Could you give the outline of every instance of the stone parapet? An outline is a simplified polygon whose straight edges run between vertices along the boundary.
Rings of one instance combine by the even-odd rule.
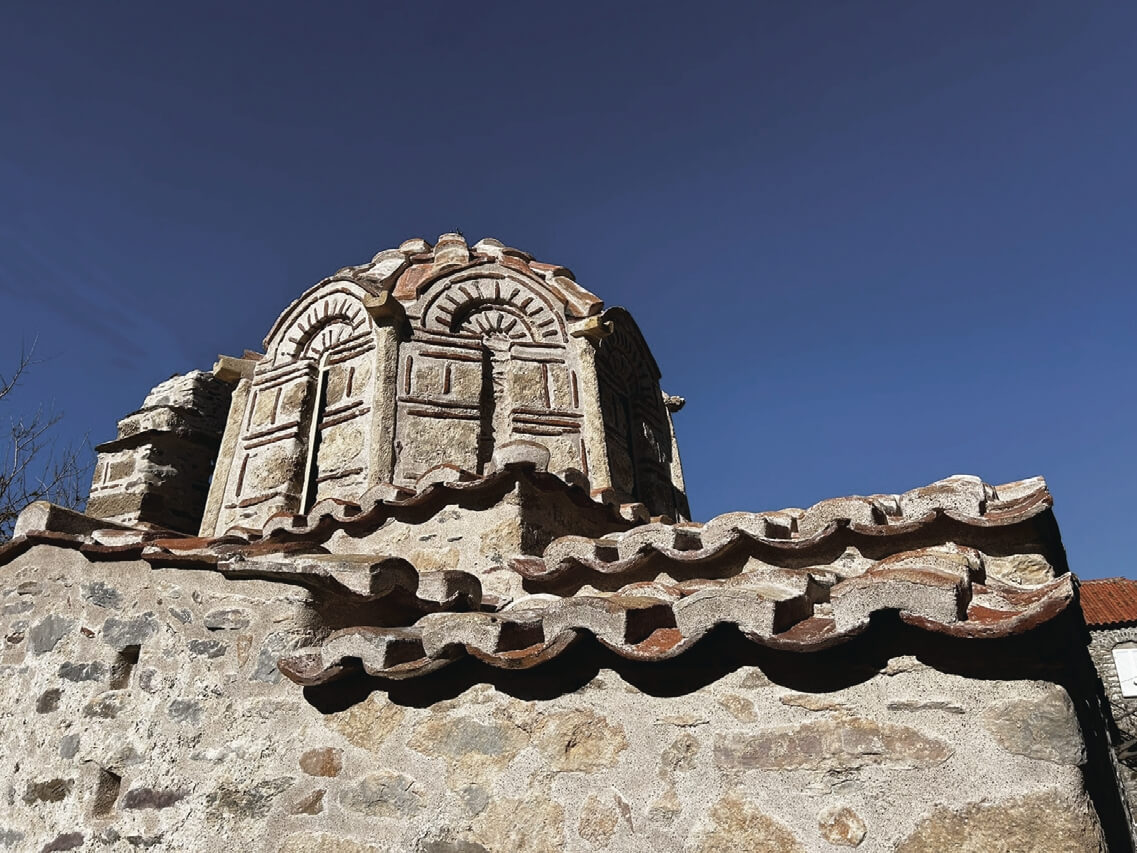
[[[590,638],[535,671],[515,672],[466,660],[424,679],[339,682],[301,691],[278,670],[276,661],[309,643],[328,592],[294,585],[287,571],[319,569],[288,557],[261,576],[239,579],[212,571],[156,567],[141,560],[39,545],[0,563],[0,631],[3,635],[0,754],[17,757],[6,776],[0,835],[9,849],[231,850],[235,842],[255,853],[314,851],[466,851],[474,853],[809,851],[855,849],[860,853],[965,850],[1101,852],[1109,849],[1087,781],[1103,772],[1092,719],[1084,716],[1071,652],[1076,646],[1071,620],[1053,620],[1019,637],[974,642],[962,656],[951,641],[883,620],[841,647],[804,653],[740,645],[729,631],[718,631],[678,658],[648,665],[623,659]],[[422,606],[473,594],[444,584],[417,592]],[[414,574],[391,564],[381,567],[405,586],[413,586]],[[385,597],[355,609],[382,620]]]

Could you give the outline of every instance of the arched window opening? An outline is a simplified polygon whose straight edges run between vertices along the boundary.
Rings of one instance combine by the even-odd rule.
[[[307,446],[308,450],[305,462],[305,479],[302,492],[301,509],[302,514],[308,512],[317,500],[320,479],[319,462],[319,453],[322,440],[322,427],[327,409],[329,373],[328,366],[328,352],[325,352],[320,358],[316,382],[316,392],[314,400],[314,409],[310,422]]]

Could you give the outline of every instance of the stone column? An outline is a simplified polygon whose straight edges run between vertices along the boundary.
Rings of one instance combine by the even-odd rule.
[[[513,403],[512,386],[513,382],[511,345],[508,339],[492,337],[486,337],[483,342],[489,353],[490,380],[493,396],[493,413],[491,425],[493,447],[498,446],[512,440],[512,416]]]

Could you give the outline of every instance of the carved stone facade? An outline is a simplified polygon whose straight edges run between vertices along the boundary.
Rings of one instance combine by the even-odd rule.
[[[376,256],[370,265],[348,268],[313,287],[283,313],[264,342],[265,354],[221,361],[217,374],[235,382],[233,401],[201,535],[218,535],[233,527],[259,528],[276,513],[304,514],[325,498],[359,501],[370,488],[412,487],[438,466],[452,466],[476,476],[491,473],[496,448],[519,439],[539,443],[549,451],[551,471],[578,471],[598,494],[610,490],[613,501],[645,503],[651,514],[679,520],[688,516],[677,447],[656,364],[629,313],[618,308],[604,312],[602,302],[576,284],[567,269],[534,262],[528,255],[487,239],[470,248],[459,235],[447,234],[433,248],[418,239]]]
[[[101,451],[86,514],[38,502],[21,513],[12,541],[0,544],[0,850],[211,850],[454,853],[577,851],[1051,851],[1131,851],[1128,820],[1110,753],[1110,730],[1047,486],[1040,478],[994,486],[962,475],[898,494],[842,497],[801,509],[731,513],[691,522],[671,417],[684,402],[660,391],[660,371],[629,313],[605,306],[567,271],[494,241],[445,234],[433,245],[415,239],[320,282],[281,313],[262,349],[160,384]]]

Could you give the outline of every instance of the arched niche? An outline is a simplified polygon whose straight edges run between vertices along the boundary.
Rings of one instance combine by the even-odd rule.
[[[674,451],[670,421],[659,385],[660,371],[638,327],[628,312],[621,308],[611,308],[602,315],[612,331],[597,342],[595,358],[597,381],[611,485],[618,492],[642,502],[656,515],[686,515],[685,507],[680,506],[672,480],[672,459]]]
[[[542,283],[488,267],[437,282],[426,291],[419,327],[427,333],[476,337],[496,336],[512,341],[541,345],[565,346],[566,336],[563,310]]]
[[[433,281],[406,311],[412,319],[412,341],[400,350],[395,481],[408,484],[435,465],[447,462],[478,473],[486,473],[495,447],[508,440],[520,438],[540,441],[551,449],[553,468],[581,467],[582,454],[580,393],[575,360],[568,347],[564,306],[544,283],[497,264],[486,264]]]
[[[383,393],[376,361],[376,328],[363,303],[372,290],[354,282],[334,280],[318,284],[285,310],[265,340],[266,353],[254,371],[230,466],[218,528],[222,530],[234,525],[258,527],[274,512],[303,512],[325,497],[356,499],[374,482],[372,445],[376,431],[374,416],[377,396]]]
[[[351,281],[335,280],[321,283],[310,289],[283,312],[264,341],[266,357],[274,366],[306,358],[318,358],[325,350],[368,336],[372,330],[370,318],[363,304],[366,297],[375,294],[372,289]]]

